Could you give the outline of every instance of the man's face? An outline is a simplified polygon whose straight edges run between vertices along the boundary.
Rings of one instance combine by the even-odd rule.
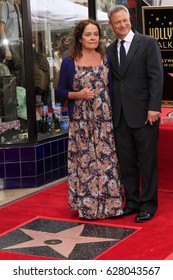
[[[130,15],[125,12],[125,11],[122,10],[112,14],[109,23],[110,25],[113,30],[117,35],[120,39],[124,39],[129,32],[131,28]]]

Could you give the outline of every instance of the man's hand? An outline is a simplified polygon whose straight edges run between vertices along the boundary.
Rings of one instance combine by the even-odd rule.
[[[151,126],[152,125],[160,118],[160,112],[156,111],[148,111],[148,117],[146,122],[146,124],[148,120]]]

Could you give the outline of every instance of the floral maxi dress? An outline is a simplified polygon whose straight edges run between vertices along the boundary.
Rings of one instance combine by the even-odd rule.
[[[102,62],[102,64],[94,67],[86,66],[79,66],[75,65],[76,73],[74,78],[73,87],[76,92],[86,87],[94,91],[94,99],[89,101],[84,99],[76,100],[73,113],[73,117],[70,121],[68,151],[68,170],[69,202],[71,210],[78,210],[79,217],[89,219],[100,219],[109,217],[122,215],[122,192],[119,174],[119,170],[113,132],[112,116],[108,84],[108,67],[107,62]]]

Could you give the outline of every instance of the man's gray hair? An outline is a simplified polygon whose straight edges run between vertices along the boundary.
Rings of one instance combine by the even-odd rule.
[[[123,5],[113,5],[115,4],[111,5],[111,6],[108,11],[108,15],[109,21],[113,13],[119,12],[119,11],[123,10],[124,11],[129,15],[130,15],[129,12],[129,10]]]

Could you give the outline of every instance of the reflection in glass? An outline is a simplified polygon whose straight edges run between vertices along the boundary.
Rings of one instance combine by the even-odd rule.
[[[24,63],[23,40],[22,18],[21,13],[21,0],[1,0],[0,3],[0,143],[17,143],[23,141],[27,141],[27,125],[26,102],[22,105],[25,112],[25,116],[21,113],[21,109],[19,104],[21,104],[21,96],[20,92],[23,91],[26,99],[25,88],[25,78]],[[22,138],[22,135],[25,135],[25,139]]]

